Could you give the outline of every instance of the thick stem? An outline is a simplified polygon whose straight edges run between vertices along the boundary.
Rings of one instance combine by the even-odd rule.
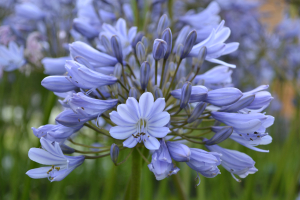
[[[131,183],[131,190],[130,194],[131,200],[138,200],[140,195],[141,177],[141,157],[137,149],[134,149],[132,155],[132,166]]]

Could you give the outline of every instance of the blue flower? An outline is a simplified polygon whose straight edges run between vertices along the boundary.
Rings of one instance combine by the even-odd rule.
[[[4,71],[12,71],[21,67],[25,64],[25,61],[23,53],[24,49],[23,46],[18,47],[16,43],[13,41],[10,41],[7,49],[4,45],[0,45],[0,67],[3,68]]]
[[[111,128],[110,131],[111,136],[116,139],[122,140],[126,139],[123,143],[124,146],[130,148],[134,147],[139,142],[143,142],[146,147],[150,150],[155,150],[159,149],[160,145],[159,141],[155,138],[163,138],[170,132],[169,128],[164,126],[170,121],[170,116],[168,112],[164,111],[165,106],[165,102],[164,98],[158,98],[155,102],[152,94],[148,92],[142,94],[138,103],[135,98],[131,97],[128,98],[125,104],[118,105],[117,110],[110,113],[110,118],[117,126]]]
[[[162,138],[161,140],[159,149],[154,151],[154,152],[152,155],[152,159],[150,164],[148,164],[148,167],[151,172],[153,172],[157,180],[161,180],[167,177],[177,173],[180,169],[173,164],[172,161],[168,148],[164,140]]]
[[[217,145],[212,145],[210,146],[206,145],[206,146],[210,151],[215,152],[222,154],[222,158],[221,165],[228,171],[229,171],[236,180],[239,181],[234,175],[235,174],[242,178],[244,178],[250,174],[254,174],[257,170],[254,165],[255,163],[252,158],[245,154],[234,150],[231,150],[223,148]]]
[[[58,143],[56,142],[52,142],[43,138],[42,137],[40,141],[43,149],[39,148],[31,148],[28,153],[29,158],[34,161],[41,164],[49,166],[29,170],[25,173],[30,177],[35,179],[44,178],[48,178],[51,182],[56,181],[60,181],[63,179],[77,167],[81,165],[86,157],[82,156],[65,156],[62,151]]]

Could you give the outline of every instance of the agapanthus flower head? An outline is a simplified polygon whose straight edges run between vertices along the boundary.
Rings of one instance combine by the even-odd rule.
[[[64,110],[55,119],[56,125],[45,125],[33,130],[35,136],[41,139],[42,149],[32,149],[29,153],[30,158],[43,164],[55,166],[27,172],[32,177],[48,177],[53,181],[62,179],[86,159],[96,159],[109,156],[116,167],[123,163],[132,155],[133,169],[140,163],[138,159],[144,159],[150,170],[159,181],[180,171],[175,162],[184,162],[198,174],[211,178],[220,174],[219,165],[223,165],[229,172],[244,177],[256,171],[253,160],[244,154],[222,148],[216,145],[230,139],[250,149],[262,152],[268,152],[255,146],[269,144],[272,139],[265,130],[273,124],[274,118],[261,112],[269,105],[273,97],[265,90],[269,87],[264,85],[245,93],[233,86],[231,75],[235,65],[224,62],[221,56],[230,54],[238,49],[239,43],[235,42],[227,43],[232,31],[219,16],[220,8],[216,2],[212,2],[206,9],[196,14],[190,11],[184,15],[169,15],[163,5],[168,1],[150,1],[151,10],[146,14],[144,20],[134,19],[139,13],[135,13],[127,3],[121,5],[113,1],[98,2],[94,4],[90,1],[77,1],[77,15],[70,32],[74,38],[73,43],[69,44],[70,56],[68,60],[64,57],[55,59],[46,58],[42,60],[47,72],[54,75],[43,79],[42,86],[56,94]],[[85,131],[82,127],[89,128],[102,135],[106,142],[96,141],[100,146],[76,143],[77,131]],[[92,152],[97,156],[65,156],[62,152],[87,154]],[[118,162],[118,157],[128,148],[132,149],[123,161]],[[150,163],[145,154],[149,149],[153,157]],[[91,151],[76,150],[76,145],[89,148]],[[140,10],[145,6],[141,0],[136,6]],[[114,144],[107,144],[107,138],[114,138]],[[206,61],[220,65],[212,68]],[[210,152],[200,149],[206,146]],[[70,141],[72,146],[67,146],[66,141]]]

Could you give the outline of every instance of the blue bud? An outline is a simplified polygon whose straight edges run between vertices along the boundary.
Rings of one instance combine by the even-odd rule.
[[[132,87],[129,92],[129,97],[134,97],[132,98],[139,99],[137,98],[138,96],[137,91],[135,87]]]
[[[248,106],[252,103],[255,98],[255,95],[253,95],[243,98],[240,99],[236,102],[228,106],[224,106],[218,111],[225,112],[236,112]]]
[[[175,142],[166,142],[167,146],[169,150],[169,152],[171,156],[175,161],[182,162],[187,162],[191,159],[190,158],[191,153],[190,148],[183,144]]]
[[[41,62],[43,65],[45,69],[44,73],[50,75],[61,75],[65,73],[66,71],[64,66],[66,61],[70,59],[69,57],[65,57],[55,58],[46,57],[42,59]]]
[[[99,35],[99,31],[98,31],[86,21],[82,19],[78,18],[75,18],[73,21],[73,28],[78,32],[85,37],[89,39],[92,39],[98,36]]]
[[[105,35],[101,35],[100,40],[100,41],[102,45],[105,49],[108,54],[112,54],[112,50],[110,41],[109,40]]]
[[[180,108],[184,108],[187,104],[188,103],[191,96],[192,88],[192,86],[190,82],[185,82],[182,88],[181,89],[180,107]]]
[[[144,91],[147,87],[150,76],[150,66],[148,62],[146,61],[142,63],[140,70],[140,79],[141,87]]]
[[[237,89],[232,87],[227,87],[229,88],[223,88],[209,91],[207,94],[207,97],[205,101],[213,105],[218,106],[226,106],[234,103],[240,99],[243,95],[241,91]]]
[[[119,152],[119,147],[115,144],[113,143],[111,146],[110,150],[110,154],[112,162],[116,165],[117,165],[117,163]]]
[[[163,58],[164,58],[165,55],[167,50],[167,43],[163,40],[159,39],[155,39],[154,43],[153,44],[153,57],[155,60],[159,60]]]
[[[175,57],[177,62],[179,62],[180,58],[181,59],[183,52],[183,48],[185,47],[181,44],[179,44],[176,50],[176,52]]]
[[[161,89],[160,88],[156,88],[154,93],[155,99],[155,100],[159,98],[163,98],[163,94]]]
[[[196,62],[195,64],[196,68],[200,68],[205,60],[207,53],[207,49],[204,45],[199,51],[198,56],[196,58]]]
[[[211,130],[216,133],[215,134],[212,138],[206,141],[205,142],[206,145],[212,145],[220,143],[225,140],[231,135],[233,131],[233,127],[229,126],[213,126],[211,129]]]
[[[182,52],[181,59],[185,58],[189,54],[193,47],[196,41],[197,37],[197,32],[194,30],[190,32],[186,38],[185,42],[184,43],[183,51]]]
[[[66,154],[71,154],[75,152],[75,149],[72,148],[62,143],[61,145],[60,143],[60,147],[63,153]]]
[[[118,79],[120,79],[122,72],[122,65],[119,63],[118,62],[115,66],[114,70],[114,74],[113,75]]]
[[[188,119],[187,122],[190,123],[194,122],[197,118],[199,118],[204,111],[207,105],[207,103],[201,102],[199,102],[194,109],[192,113]]]
[[[42,80],[41,85],[47,89],[54,92],[66,92],[74,90],[77,88],[74,84],[67,79],[66,76],[48,76]]]
[[[144,36],[143,36],[141,40],[141,41],[143,44],[145,48],[146,52],[147,52],[149,46],[149,42],[147,38]]]
[[[172,33],[170,29],[171,28],[167,28],[167,30],[166,28],[162,34],[162,38],[165,42],[166,40],[167,46],[167,50],[165,54],[164,59],[167,59],[169,56],[171,52],[172,48]]]
[[[166,14],[165,14],[161,16],[158,23],[157,31],[158,37],[160,37],[163,31],[164,30],[168,27],[170,23],[169,24],[169,20]]]
[[[142,42],[138,42],[136,46],[136,54],[138,59],[140,63],[144,62],[146,59],[146,51],[145,47]]]
[[[143,39],[144,33],[142,32],[138,32],[134,38],[131,43],[131,45],[135,52],[136,52],[136,46],[139,41],[141,41],[142,37]]]
[[[112,36],[110,42],[111,40],[111,45],[112,51],[114,55],[118,61],[119,63],[123,63],[123,58],[122,45],[120,41],[120,40],[117,35],[113,35],[115,36]]]
[[[87,117],[80,114],[75,113],[73,110],[69,109],[67,110],[65,110],[58,115],[55,120],[60,124],[61,124],[68,127],[75,127],[81,125],[82,125],[86,122],[92,119],[90,118],[92,117]],[[93,118],[95,118],[94,116]]]

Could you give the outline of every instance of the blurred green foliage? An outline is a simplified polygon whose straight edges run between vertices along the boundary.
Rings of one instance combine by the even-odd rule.
[[[0,82],[0,131],[0,200],[29,199],[33,200],[48,199],[124,199],[131,174],[131,159],[117,167],[113,165],[109,157],[96,160],[88,160],[80,167],[75,170],[61,182],[50,183],[47,179],[31,179],[25,174],[27,170],[40,166],[28,158],[27,153],[30,147],[40,147],[39,140],[32,134],[31,127],[37,127],[46,123],[54,123],[55,115],[60,111],[60,107],[55,96],[40,85],[41,80],[46,76],[39,72],[31,73],[29,77],[16,71],[11,73],[5,73]],[[288,123],[280,115],[276,116],[275,123],[268,132],[274,138],[272,143],[261,148],[269,149],[271,153],[260,153],[248,149],[231,141],[227,141],[221,146],[245,152],[256,161],[256,166],[259,170],[256,174],[250,175],[240,183],[235,181],[228,172],[221,167],[221,174],[212,179],[201,177],[201,185],[194,187],[199,181],[195,181],[196,173],[183,163],[177,163],[181,170],[178,177],[173,176],[160,181],[156,181],[154,175],[149,171],[145,162],[143,163],[141,193],[141,199],[145,200],[158,199],[181,199],[174,180],[178,178],[188,199],[203,199],[207,200],[214,199],[241,199],[246,200],[254,199],[258,200],[279,199],[296,199],[299,193],[300,163],[299,155],[300,149],[300,137],[299,108],[294,118]],[[106,141],[90,129],[83,129],[74,140],[81,143],[90,144],[95,142],[111,144],[112,141]],[[120,151],[119,161],[126,157],[130,150]]]

